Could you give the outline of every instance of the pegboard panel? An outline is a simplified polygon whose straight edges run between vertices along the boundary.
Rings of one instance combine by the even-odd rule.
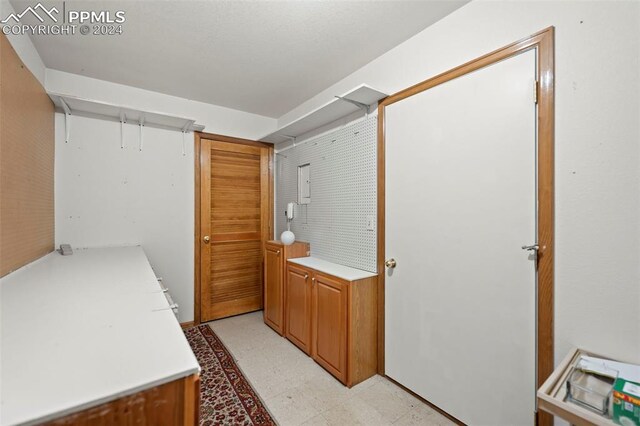
[[[298,166],[310,163],[310,186],[311,204],[297,206],[291,228],[297,240],[309,242],[313,256],[336,263],[376,273],[376,253],[377,231],[367,229],[367,219],[371,217],[376,224],[377,196],[377,170],[376,166],[377,130],[377,116],[369,116],[336,130],[320,136],[276,155],[276,239],[286,228],[285,212],[287,203],[297,201],[297,186]]]
[[[41,84],[23,63],[5,36],[0,35],[0,232],[0,277],[29,263],[54,250],[54,106]]]

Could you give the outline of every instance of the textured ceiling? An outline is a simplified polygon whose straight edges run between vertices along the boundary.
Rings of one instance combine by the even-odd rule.
[[[46,35],[31,36],[46,67],[272,117],[278,117],[463,5],[466,1],[151,1],[65,1],[42,0],[44,7],[56,6],[59,10],[125,10],[126,22],[122,23],[123,34],[106,36],[88,35]],[[34,1],[12,0],[12,4],[18,13]]]

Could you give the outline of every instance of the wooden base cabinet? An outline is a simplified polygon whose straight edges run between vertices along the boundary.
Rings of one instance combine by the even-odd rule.
[[[312,328],[313,332],[312,353],[313,358],[317,362],[342,382],[347,383],[347,333],[348,317],[347,313],[348,303],[348,283],[330,277],[319,273],[314,273],[312,280]]]
[[[285,336],[293,343],[308,355],[311,355],[311,305],[312,301],[311,272],[303,268],[288,266],[286,279],[285,283],[286,287],[286,293]]]
[[[265,244],[264,267],[264,322],[282,336],[285,332],[285,310],[284,303],[285,297],[286,263],[287,259],[309,256],[309,244],[304,242],[295,242],[290,245],[285,245],[278,241],[269,241]]]
[[[288,262],[287,272],[288,282],[286,305],[287,317],[286,337],[314,359],[319,364],[344,384],[350,387],[376,374],[377,370],[377,278],[373,277],[354,281],[349,281]]]
[[[199,424],[200,392],[200,386],[199,375],[193,375],[132,394],[112,401],[53,420],[45,422],[42,426],[105,426],[140,425],[195,426]]]

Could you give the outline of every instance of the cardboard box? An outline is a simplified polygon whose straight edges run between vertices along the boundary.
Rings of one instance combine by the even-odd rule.
[[[624,426],[640,426],[640,383],[631,382],[619,377],[614,383],[613,394],[613,409],[612,418],[615,423]]]

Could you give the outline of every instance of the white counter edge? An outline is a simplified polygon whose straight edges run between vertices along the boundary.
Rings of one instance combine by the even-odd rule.
[[[338,264],[321,259],[310,256],[311,257],[305,257],[288,259],[288,262],[307,267],[315,270],[324,273],[349,281],[355,281],[374,277],[378,274]]]

